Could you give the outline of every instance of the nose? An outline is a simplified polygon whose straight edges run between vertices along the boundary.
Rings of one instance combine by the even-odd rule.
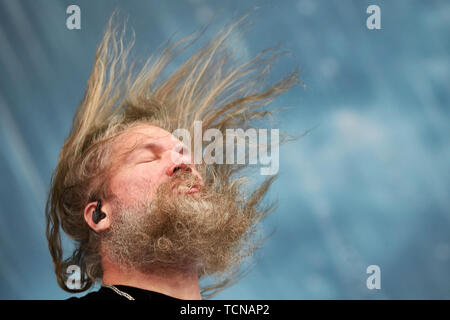
[[[192,172],[192,168],[187,165],[183,163],[179,164],[175,164],[170,166],[167,170],[166,174],[171,177],[173,175],[179,170],[187,172]]]
[[[192,161],[191,154],[184,148],[179,144],[174,149],[169,151],[167,155],[171,164],[167,169],[166,173],[170,178],[174,174],[179,170],[193,174],[199,181],[201,185],[204,185],[202,177],[195,167]]]
[[[203,180],[200,174],[193,166],[183,163],[179,164],[175,164],[169,167],[167,170],[166,174],[170,177],[180,170],[183,171],[190,173],[196,177],[199,181],[199,182],[203,187]]]
[[[168,168],[166,173],[169,177],[179,170],[181,170],[190,173],[196,177],[199,181],[199,182],[203,187],[204,183],[202,177],[195,167],[193,163],[191,153],[190,155],[189,149],[185,147],[182,143],[177,143],[173,149],[167,151],[167,156],[171,159],[168,159],[171,164]]]

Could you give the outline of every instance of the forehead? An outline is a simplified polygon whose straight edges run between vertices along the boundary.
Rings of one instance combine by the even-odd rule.
[[[180,141],[174,137],[171,133],[159,127],[151,125],[138,125],[128,129],[117,139],[114,150],[120,150],[126,152],[132,151],[149,143],[157,145],[160,147],[168,148],[172,148],[177,145]]]

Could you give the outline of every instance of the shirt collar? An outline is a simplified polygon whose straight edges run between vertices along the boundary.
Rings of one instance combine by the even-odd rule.
[[[182,300],[162,293],[147,290],[135,287],[123,285],[113,285],[118,289],[126,293],[133,297],[136,300],[166,300],[179,301]],[[104,289],[110,290],[112,290],[108,288]]]

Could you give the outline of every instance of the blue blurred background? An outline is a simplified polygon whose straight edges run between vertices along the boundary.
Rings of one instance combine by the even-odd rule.
[[[178,39],[195,31],[218,14],[207,34],[212,34],[232,18],[239,17],[255,6],[262,7],[251,16],[254,26],[239,43],[243,54],[249,57],[278,42],[291,53],[276,64],[269,80],[277,81],[299,64],[305,86],[290,91],[275,102],[274,106],[297,106],[278,117],[280,130],[296,134],[315,128],[306,137],[282,147],[280,153],[280,176],[268,197],[279,201],[278,210],[264,222],[264,231],[276,230],[256,257],[256,266],[244,280],[215,297],[222,299],[415,299],[450,298],[450,167],[449,85],[450,81],[450,2],[409,0],[385,1],[372,0],[218,1],[195,0],[185,1],[120,1],[0,0],[0,299],[61,299],[71,296],[57,286],[44,233],[44,208],[51,175],[77,106],[82,97],[92,65],[96,47],[108,19],[116,7],[130,17],[129,24],[136,32],[135,56],[145,58],[175,32]],[[66,9],[72,3],[81,7],[81,30],[67,30],[66,25]],[[371,3],[381,7],[381,30],[368,30],[366,9]],[[368,290],[366,268],[373,264],[381,267],[381,290]]]

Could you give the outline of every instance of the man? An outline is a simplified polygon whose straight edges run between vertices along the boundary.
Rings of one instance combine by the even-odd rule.
[[[218,129],[225,137],[227,128],[250,128],[270,113],[262,108],[297,83],[297,70],[268,89],[260,90],[271,63],[278,53],[264,57],[273,50],[266,50],[247,62],[237,65],[230,49],[235,29],[243,24],[245,16],[221,32],[211,41],[201,48],[163,82],[162,73],[171,60],[198,39],[198,34],[165,46],[157,58],[149,60],[136,76],[128,67],[127,57],[132,45],[124,46],[125,30],[117,40],[117,26],[112,17],[97,51],[94,65],[84,97],[74,117],[72,129],[62,148],[46,206],[47,236],[58,282],[63,289],[70,292],[83,292],[97,282],[102,282],[102,288],[83,297],[89,299],[200,299],[212,296],[242,277],[241,265],[262,244],[257,232],[258,223],[272,210],[271,206],[262,206],[261,201],[273,181],[273,175],[251,191],[243,183],[245,164],[194,163],[191,153],[192,142],[180,141],[170,133],[182,127],[193,133],[193,123],[201,121],[202,129]],[[64,259],[60,236],[60,228],[75,242],[75,249],[70,257]],[[68,267],[74,265],[81,269],[80,288],[68,287]],[[209,277],[215,280],[212,284],[200,285],[200,280]]]

